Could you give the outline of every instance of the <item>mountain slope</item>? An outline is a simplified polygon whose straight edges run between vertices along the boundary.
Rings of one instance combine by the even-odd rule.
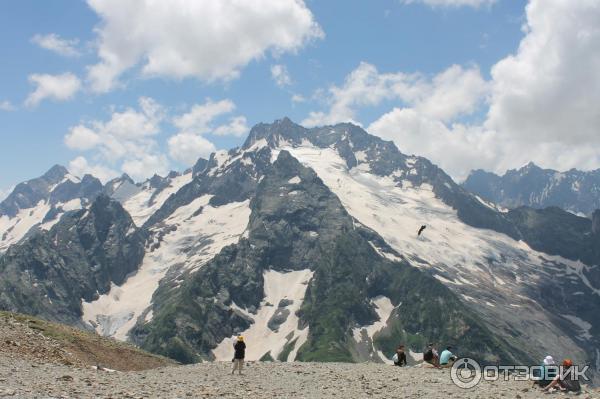
[[[379,252],[389,249],[377,235],[354,222],[337,199],[312,170],[303,167],[289,153],[282,151],[260,183],[250,206],[252,210],[246,238],[228,247],[184,282],[179,290],[159,290],[154,301],[152,321],[139,324],[132,335],[144,348],[188,362],[209,358],[225,360],[231,356],[231,335],[240,332],[248,338],[250,360],[268,357],[284,360],[354,361],[362,359],[352,329],[358,325],[370,325],[378,319],[372,299],[386,297],[393,305],[388,324],[400,334],[394,338],[410,337],[416,345],[425,345],[425,338],[463,342],[464,351],[477,351],[480,356],[487,355],[491,360],[512,359],[510,353],[519,352],[499,340],[441,283],[403,262],[389,260]],[[389,353],[395,344],[391,342],[383,348]],[[251,340],[265,335],[270,337],[268,341]],[[384,360],[375,354],[376,361]]]
[[[142,351],[129,344],[102,337],[95,334],[59,324],[49,322],[25,315],[6,312],[0,312],[0,335],[3,341],[0,347],[0,357],[10,365],[15,360],[21,361],[26,360],[36,366],[40,364],[61,364],[87,368],[99,366],[105,369],[124,371],[145,370],[176,364],[172,360]]]
[[[451,288],[496,331],[522,347],[534,358],[541,357],[551,346],[562,356],[572,356],[595,364],[600,355],[596,349],[598,322],[588,311],[581,312],[586,305],[593,313],[600,306],[597,280],[591,278],[598,273],[597,258],[586,258],[583,263],[569,249],[568,242],[592,233],[589,222],[560,210],[552,219],[543,214],[541,219],[556,223],[561,219],[562,236],[558,235],[560,243],[553,248],[554,257],[532,250],[523,240],[540,249],[534,239],[546,240],[544,233],[545,227],[540,225],[529,228],[517,218],[499,211],[455,184],[449,177],[422,158],[398,156],[381,166],[382,152],[385,147],[380,140],[351,125],[344,125],[306,130],[300,143],[293,138],[297,131],[285,137],[287,121],[281,121],[262,129],[275,145],[285,149],[307,166],[312,167],[328,186],[338,195],[346,209],[359,221],[376,231],[395,249],[413,264],[428,271]],[[596,236],[579,243],[578,249],[592,254],[599,242]],[[416,237],[417,228],[424,224],[428,226],[423,237]],[[329,144],[320,142],[322,136],[328,137]]]
[[[502,176],[480,170],[473,171],[462,185],[468,190],[488,200],[507,208],[516,208],[522,206],[528,206],[536,208],[543,208],[553,206],[562,208],[571,212],[590,216],[595,210],[600,208],[600,170],[585,172],[573,169],[566,172],[560,172],[549,169],[543,169],[531,163],[518,170],[509,170]]]
[[[592,221],[555,208],[540,210],[522,208],[507,212],[459,187],[445,172],[424,158],[402,154],[395,146],[348,123],[308,130],[285,119],[255,126],[242,148],[217,152],[185,174],[153,179],[139,186],[124,176],[106,187],[125,207],[120,216],[139,239],[134,246],[141,253],[126,267],[128,276],[103,282],[99,295],[86,295],[79,307],[80,318],[72,322],[120,339],[131,339],[144,347],[188,362],[203,359],[229,360],[232,338],[240,332],[249,338],[249,355],[252,359],[386,361],[400,340],[416,353],[428,339],[453,344],[461,355],[469,354],[486,361],[539,361],[552,347],[553,355],[600,365],[598,310],[600,306],[599,254],[599,216]],[[32,238],[11,249],[24,262],[33,249]],[[420,236],[416,233],[423,224],[427,227]],[[138,231],[125,210],[130,210]],[[54,258],[39,260],[51,264]]]
[[[60,218],[66,212],[87,206],[92,201],[101,193],[103,188],[101,182],[90,175],[86,175],[81,179],[71,175],[64,167],[56,165],[42,176],[17,185],[10,195],[0,203],[0,253],[6,251],[9,246],[17,243],[30,232],[50,229]]]
[[[131,272],[136,271],[144,254],[144,237],[135,227],[130,217],[119,203],[105,196],[99,196],[88,209],[69,212],[48,231],[37,233],[18,245],[12,246],[0,259],[0,309],[36,315],[51,320],[79,326],[86,325],[82,322],[81,300],[91,301],[100,294],[109,291],[112,284],[121,284]]]

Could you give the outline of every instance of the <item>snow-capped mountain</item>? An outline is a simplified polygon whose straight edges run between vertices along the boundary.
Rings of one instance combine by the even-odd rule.
[[[572,169],[565,172],[541,168],[530,162],[529,164],[518,170],[509,170],[502,176],[481,170],[472,171],[462,186],[468,190],[478,195],[484,199],[510,209],[525,206],[540,208],[556,206],[574,213],[589,216],[596,210],[600,208],[600,170],[585,172]]]
[[[231,338],[240,332],[248,338],[248,359],[372,361],[387,361],[399,341],[418,352],[427,341],[455,344],[461,355],[469,354],[488,361],[537,361],[549,352],[600,366],[599,336],[600,280],[600,213],[592,221],[555,208],[506,211],[467,191],[425,158],[404,155],[391,143],[380,139],[349,123],[308,130],[285,119],[253,127],[243,147],[215,153],[186,173],[135,184],[126,175],[106,185],[98,209],[123,209],[119,223],[97,211],[93,240],[71,228],[79,223],[89,226],[85,211],[65,215],[51,230],[12,246],[0,262],[0,271],[11,270],[11,279],[0,278],[1,291],[17,293],[22,285],[36,277],[30,298],[69,298],[79,304],[62,309],[74,320],[105,335],[132,340],[147,349],[187,362],[203,359],[230,360]],[[39,286],[46,275],[32,272],[73,248],[86,254],[79,267],[105,272],[99,259],[130,259],[123,274],[104,278],[89,291],[57,294]],[[18,311],[25,304],[0,293],[0,307]],[[57,315],[34,301],[24,309],[52,319]],[[35,239],[45,243],[43,256],[27,256],[37,245]],[[81,278],[76,273],[61,282]],[[65,247],[52,243],[71,242]]]
[[[95,197],[102,192],[102,185],[99,180],[91,176],[87,175],[80,179],[70,174],[64,167],[56,165],[42,176],[19,184],[5,200],[0,203],[0,253],[5,251],[9,246],[18,242],[29,233],[36,230],[48,230],[56,223],[65,212],[88,206]]]

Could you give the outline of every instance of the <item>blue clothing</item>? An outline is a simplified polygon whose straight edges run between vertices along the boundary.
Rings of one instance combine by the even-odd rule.
[[[451,358],[455,356],[448,350],[445,350],[441,353],[440,358],[440,365],[447,365],[450,359]]]

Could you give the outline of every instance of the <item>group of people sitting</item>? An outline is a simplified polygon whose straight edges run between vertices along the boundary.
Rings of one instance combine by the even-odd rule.
[[[544,358],[542,365],[538,369],[541,374],[532,376],[535,377],[534,386],[540,386],[545,392],[556,390],[568,392],[581,392],[581,386],[574,373],[569,371],[573,366],[572,360],[568,359],[563,360],[561,368],[555,361],[552,356],[549,355]],[[457,358],[451,351],[453,347],[449,346],[439,355],[434,343],[430,343],[423,352],[423,360],[422,367],[439,368],[443,368],[452,367]],[[394,365],[402,367],[407,365],[407,357],[404,345],[399,345],[393,357]]]
[[[544,359],[540,368],[540,375],[536,375],[536,380],[533,384],[540,387],[546,392],[554,390],[569,392],[581,392],[581,386],[575,375],[573,372],[569,372],[573,366],[573,363],[571,359],[564,359],[562,363],[562,375],[560,366],[554,361],[552,356],[548,355]]]
[[[452,367],[452,366],[457,358],[451,351],[453,347],[447,346],[445,350],[440,354],[436,348],[434,343],[429,343],[423,352],[423,367],[443,368]],[[401,367],[407,365],[407,359],[404,345],[399,345],[393,357],[394,364]]]

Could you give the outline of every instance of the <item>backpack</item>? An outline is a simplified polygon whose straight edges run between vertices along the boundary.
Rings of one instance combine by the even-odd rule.
[[[428,362],[432,361],[434,357],[432,349],[428,349],[424,354],[423,356],[423,360],[427,362]]]

